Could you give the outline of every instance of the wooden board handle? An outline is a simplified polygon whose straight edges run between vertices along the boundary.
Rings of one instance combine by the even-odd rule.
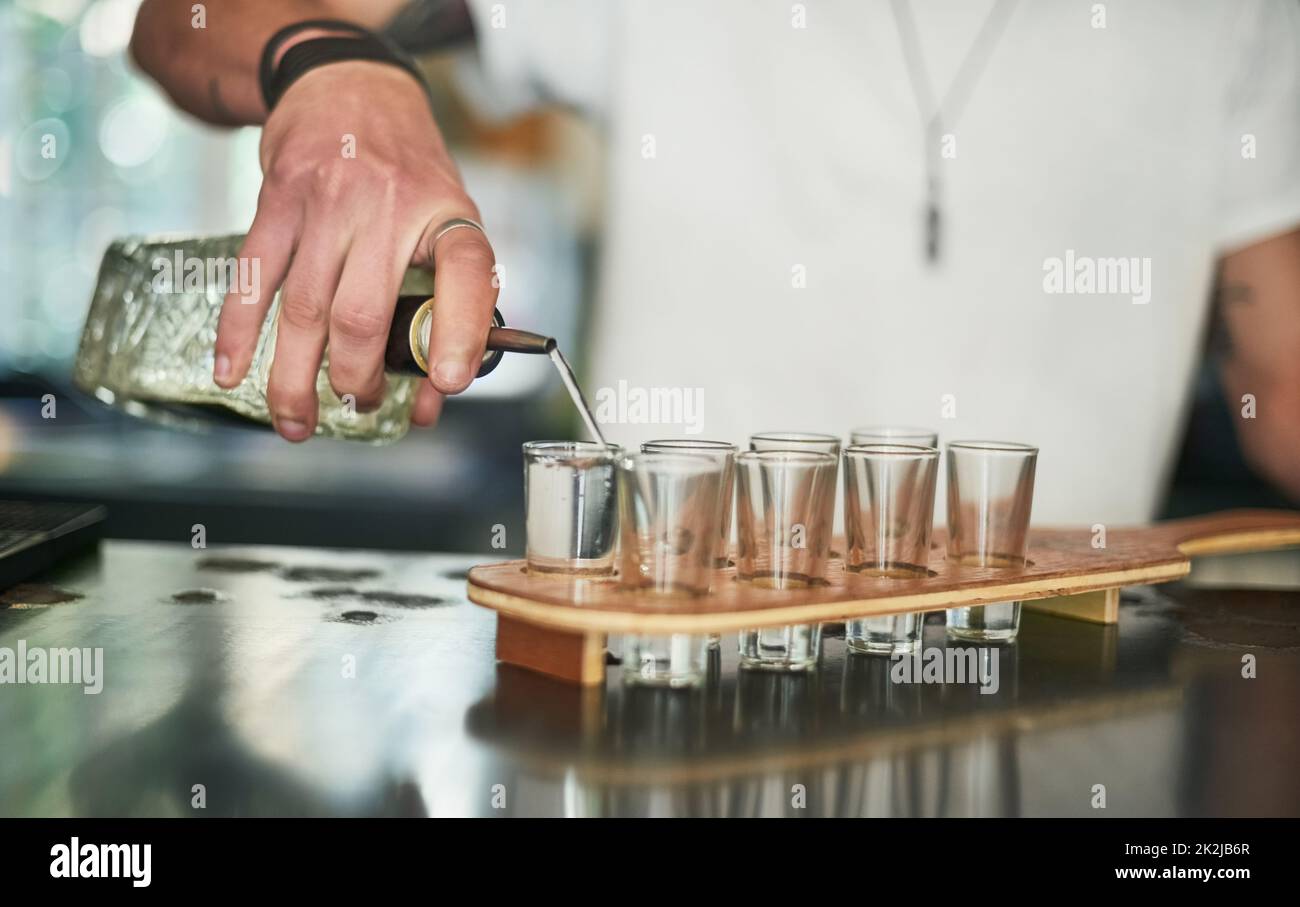
[[[1300,511],[1273,509],[1242,509],[1195,516],[1161,523],[1147,531],[1157,534],[1183,554],[1190,557],[1208,555],[1253,552],[1296,546],[1300,546]]]

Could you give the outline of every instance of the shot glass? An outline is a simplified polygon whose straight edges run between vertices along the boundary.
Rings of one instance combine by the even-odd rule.
[[[893,578],[913,578],[927,575],[933,523],[934,500],[938,472],[939,452],[935,447],[894,444],[851,445],[844,453],[845,483],[844,516],[847,547],[845,569],[859,574]],[[846,646],[850,651],[868,654],[914,653],[920,646],[924,613],[918,612],[853,619],[846,622]]]
[[[937,448],[938,433],[928,428],[883,425],[861,427],[852,429],[850,435],[851,445],[856,446],[870,444],[900,444]]]
[[[774,589],[806,588],[824,581],[832,527],[838,460],[832,453],[773,450],[744,452],[736,458],[737,493],[736,516],[738,536],[737,581]],[[820,623],[747,630],[740,633],[739,655],[742,667],[778,671],[800,671],[814,668],[820,653]]]
[[[948,443],[947,464],[948,558],[958,564],[1011,569],[1025,565],[1038,448],[1011,442],[962,441]],[[989,642],[1013,641],[1019,630],[1021,602],[1017,601],[948,610],[946,631],[951,638]]]
[[[729,564],[730,541],[732,524],[734,489],[734,464],[737,446],[728,442],[707,440],[677,439],[647,441],[640,446],[643,453],[683,453],[710,457],[723,465],[721,515],[717,547],[714,554],[714,568],[726,568]],[[710,649],[719,649],[721,638],[719,634],[709,634],[708,638]]]
[[[523,444],[524,466],[526,553],[527,568],[530,572],[596,576],[613,574],[616,538],[617,492],[615,466],[620,448],[593,443],[560,441],[536,441]]]
[[[752,434],[750,438],[750,450],[759,452],[772,451],[815,452],[826,453],[838,458],[841,450],[841,440],[839,436],[821,433],[788,431],[771,431]]]
[[[841,438],[836,435],[812,432],[790,431],[770,431],[752,434],[750,438],[750,450],[759,451],[819,452],[831,454],[836,459],[833,483],[838,483],[838,470],[841,451]],[[831,557],[840,557],[839,553],[832,551]]]
[[[655,595],[694,596],[707,594],[711,584],[721,511],[725,465],[715,457],[687,454],[642,453],[618,459],[620,526],[620,586]],[[703,681],[707,668],[707,636],[686,634],[655,635],[633,633],[624,637],[624,677],[628,683],[675,687],[695,687]]]

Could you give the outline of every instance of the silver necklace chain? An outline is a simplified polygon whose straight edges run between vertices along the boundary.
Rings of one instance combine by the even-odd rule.
[[[940,145],[946,123],[948,129],[954,128],[1005,29],[1018,0],[998,0],[986,16],[943,99],[936,103],[920,44],[919,35],[908,0],[891,0],[891,8],[898,31],[912,91],[921,121],[926,175],[926,202],[924,226],[924,251],[927,262],[934,266],[940,258],[943,221],[940,170]]]

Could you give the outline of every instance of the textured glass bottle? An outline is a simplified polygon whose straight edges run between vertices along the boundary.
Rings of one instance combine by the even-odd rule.
[[[266,389],[276,341],[280,295],[272,301],[247,377],[236,387],[227,391],[212,380],[215,335],[228,281],[261,276],[247,263],[236,262],[243,236],[164,239],[129,238],[116,241],[106,251],[76,358],[74,380],[78,387],[104,401],[139,415],[176,418],[176,413],[219,406],[255,422],[270,424]],[[319,415],[316,435],[383,443],[396,441],[408,431],[419,378],[389,373],[384,401],[376,412],[359,412],[339,398],[329,384],[327,351],[318,376]],[[411,269],[403,282],[402,293],[432,295],[432,275]]]

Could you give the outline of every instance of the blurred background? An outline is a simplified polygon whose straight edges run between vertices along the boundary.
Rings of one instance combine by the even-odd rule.
[[[208,235],[246,231],[260,186],[256,129],[214,130],[175,111],[153,84],[134,72],[125,54],[139,0],[6,0],[0,8],[0,402],[0,497],[96,501],[108,504],[110,536],[188,541],[193,523],[204,523],[210,544],[248,542],[449,551],[490,551],[494,524],[506,525],[507,553],[522,551],[522,485],[519,444],[531,438],[577,436],[572,410],[546,361],[510,356],[493,375],[449,403],[436,431],[415,431],[389,448],[318,439],[296,448],[265,431],[214,427],[200,434],[165,429],[109,409],[73,389],[69,375],[100,259],[111,238],[131,234]],[[602,148],[593,128],[559,110],[491,124],[475,116],[457,90],[453,55],[424,59],[442,129],[489,227],[502,273],[501,309],[510,324],[554,334],[583,374],[582,336],[601,201]],[[1286,506],[1248,470],[1239,453],[1215,370],[1213,333],[1208,340],[1181,460],[1164,508],[1168,517],[1239,506]],[[58,153],[46,158],[40,153],[45,136],[53,136]],[[43,419],[42,406],[53,393],[58,415]]]

